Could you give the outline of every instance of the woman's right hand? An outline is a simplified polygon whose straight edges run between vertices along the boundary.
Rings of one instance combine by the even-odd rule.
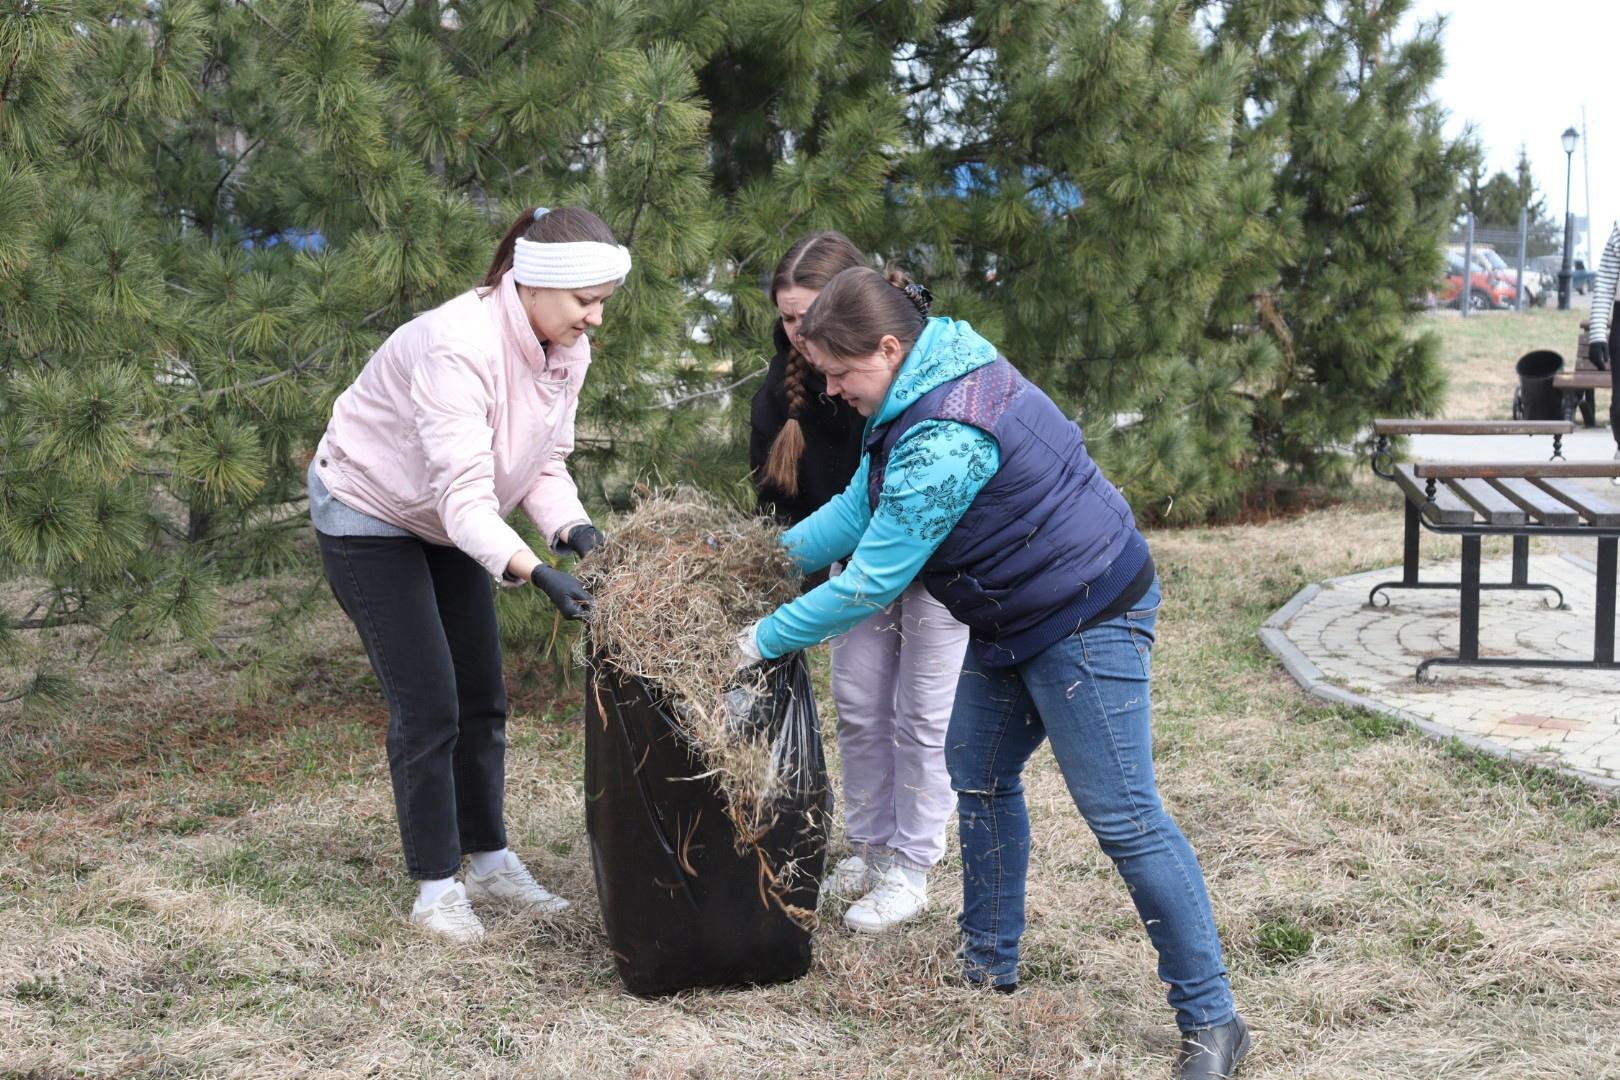
[[[572,620],[584,620],[588,618],[592,598],[586,589],[573,575],[541,563],[532,570],[530,580],[548,596],[563,617]]]
[[[736,648],[733,658],[734,669],[739,672],[752,665],[763,662],[764,658],[757,642],[757,630],[762,620],[758,620],[741,631],[736,637]]]

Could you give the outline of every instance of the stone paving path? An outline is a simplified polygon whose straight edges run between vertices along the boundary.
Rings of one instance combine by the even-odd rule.
[[[1261,638],[1302,686],[1318,697],[1400,716],[1433,737],[1457,739],[1492,753],[1560,769],[1601,787],[1620,792],[1620,672],[1591,670],[1430,668],[1430,682],[1418,684],[1413,670],[1423,658],[1458,651],[1459,594],[1449,590],[1388,590],[1389,607],[1367,607],[1368,590],[1377,582],[1401,578],[1398,566],[1310,585],[1266,622]],[[1595,577],[1590,561],[1574,554],[1532,552],[1529,580],[1555,584],[1564,591],[1568,609],[1550,609],[1540,592],[1487,592],[1481,595],[1480,654],[1590,659],[1592,650]],[[1458,580],[1462,566],[1457,560],[1423,563],[1422,580]],[[1511,575],[1507,557],[1482,563],[1482,581],[1507,581]]]

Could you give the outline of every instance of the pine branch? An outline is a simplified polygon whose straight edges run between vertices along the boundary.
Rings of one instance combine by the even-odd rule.
[[[217,205],[220,194],[225,184],[236,170],[265,140],[265,136],[260,136],[253,141],[243,152],[234,159],[213,187],[209,200],[211,204]]]
[[[223,387],[218,387],[198,391],[199,402],[185,404],[175,411],[152,419],[146,425],[148,431],[179,418],[189,412],[195,404],[202,404],[224,395],[261,388],[281,381],[287,378],[300,376],[312,372],[314,361],[332,347],[329,342],[317,346],[302,358],[289,367],[269,374]],[[359,326],[367,326],[389,310],[390,305],[375,310],[360,319]]]
[[[974,54],[986,47],[990,34],[986,29],[984,32],[968,41],[966,47],[960,50],[952,61],[947,65],[936,67],[934,75],[926,81],[915,83],[899,89],[900,94],[908,96],[936,89],[942,81],[955,74],[968,60]],[[910,60],[914,61],[918,58],[914,54]]]
[[[4,81],[0,86],[0,110],[4,109],[9,100],[21,59],[23,46],[19,44],[13,56]]]
[[[11,630],[34,630],[51,629],[76,625],[90,625],[100,628],[100,623],[92,616],[82,611],[73,611],[61,615],[13,620],[8,623]]]
[[[666,402],[651,406],[652,409],[663,410],[669,410],[694,401],[725,394],[762,375],[767,369],[763,367],[726,385],[691,394]]]
[[[661,97],[656,108],[652,128],[654,135],[648,154],[648,164],[644,181],[628,231],[624,246],[627,250],[632,248],[640,217],[650,203],[650,195],[657,159],[658,143],[658,135],[662,130],[660,125],[666,106],[666,99]]]

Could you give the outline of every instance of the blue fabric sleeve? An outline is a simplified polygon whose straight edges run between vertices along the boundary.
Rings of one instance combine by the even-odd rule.
[[[864,460],[850,488],[782,538],[788,544],[794,532],[806,531],[789,550],[810,570],[839,557],[835,554],[813,567],[813,559],[843,543],[857,517],[856,508],[838,505],[858,493],[859,517],[866,518],[864,530],[855,535],[854,551],[843,573],[790,603],[784,604],[759,624],[755,640],[764,656],[771,659],[818,643],[849,629],[895,599],[909,585],[999,467],[999,449],[993,437],[975,428],[954,421],[932,420],[918,424],[892,449],[876,512],[865,515],[868,460]]]
[[[870,516],[867,493],[870,459],[864,452],[859,465],[847,488],[782,535],[781,540],[798,568],[808,574],[824,569],[837,560],[847,557],[855,548],[867,526]]]

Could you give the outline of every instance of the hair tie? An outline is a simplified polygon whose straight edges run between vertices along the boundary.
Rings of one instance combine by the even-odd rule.
[[[933,295],[927,287],[915,282],[910,282],[902,287],[902,291],[917,309],[922,317],[928,318],[933,300]]]
[[[544,216],[550,212],[549,208],[541,206],[537,206],[534,210],[532,216],[533,221],[538,222]]]

